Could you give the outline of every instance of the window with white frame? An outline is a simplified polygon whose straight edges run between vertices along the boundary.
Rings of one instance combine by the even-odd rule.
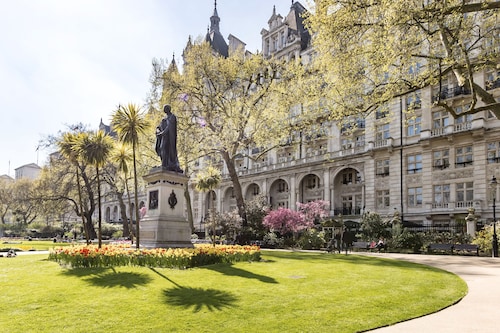
[[[306,175],[305,182],[307,189],[314,189],[319,188],[320,184],[320,180],[318,176],[312,174],[307,176]]]
[[[421,124],[422,118],[419,114],[418,116],[411,116],[413,117],[407,119],[407,136],[415,136],[420,135],[421,129]]]
[[[345,150],[353,148],[353,143],[352,138],[348,137],[343,137],[341,140],[341,146],[343,150]]]
[[[406,96],[406,110],[411,110],[420,109],[421,107],[421,94],[420,90],[418,90],[414,92],[407,95]]]
[[[407,156],[407,170],[408,174],[411,174],[418,173],[422,172],[422,155],[423,154],[419,153],[418,154],[414,154],[410,155]]]
[[[384,124],[380,125],[377,125],[376,128],[376,140],[379,141],[385,140],[389,138],[390,136],[390,125],[388,124]]]
[[[411,187],[413,188],[408,188],[408,194],[407,192],[408,202],[408,206],[410,207],[414,207],[421,206],[422,204],[422,187]]]
[[[279,193],[288,192],[288,185],[284,180],[280,179],[277,184],[278,186],[278,191]]]
[[[473,199],[474,199],[473,182],[466,182],[462,183],[457,183],[456,186],[456,196],[457,206],[460,207],[471,207]]]
[[[361,177],[360,173],[355,170],[351,169],[347,169],[349,170],[344,170],[342,173],[342,183],[345,185],[353,184],[356,183],[356,184],[361,182]]]
[[[473,152],[472,145],[468,145],[470,146],[458,147],[455,150],[455,166],[464,167],[472,165],[473,161]]]
[[[472,114],[470,114],[460,115],[460,114],[468,110],[470,106],[469,104],[465,104],[467,105],[463,105],[455,107],[454,109],[457,115],[459,115],[455,120],[455,129],[456,131],[469,130],[471,127],[472,120],[473,118]]]
[[[432,113],[433,123],[432,127],[433,129],[444,128],[449,125],[449,115],[447,111],[441,110],[443,111],[436,111]]]
[[[441,184],[439,185],[434,185],[433,191],[434,199],[434,207],[447,207],[448,204],[450,200],[450,184]]]
[[[376,176],[383,176],[381,177],[389,176],[390,172],[390,161],[389,159],[386,159],[382,160],[377,160],[376,163]]]
[[[381,119],[387,117],[389,113],[389,111],[386,105],[379,107],[375,112],[375,118],[377,119]]]
[[[433,152],[433,163],[434,169],[444,169],[449,168],[450,164],[449,159],[449,150],[448,148],[440,150],[437,150]]]
[[[491,143],[487,143],[487,161],[489,164],[494,163],[499,163],[500,161],[500,142],[489,142]]]
[[[382,208],[386,208],[390,207],[390,190],[386,189],[387,190],[377,190],[376,193],[376,207],[380,209]]]

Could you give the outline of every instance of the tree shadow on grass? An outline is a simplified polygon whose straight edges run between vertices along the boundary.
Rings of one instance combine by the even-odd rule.
[[[63,275],[74,276],[81,278],[92,285],[104,288],[111,288],[120,287],[130,289],[138,287],[138,286],[147,284],[151,282],[152,278],[145,274],[130,272],[118,272],[113,268],[76,268],[66,270],[62,273]]]
[[[221,311],[225,308],[232,307],[238,299],[234,294],[220,290],[176,286],[175,288],[164,290],[164,295],[168,304],[186,309],[193,308],[193,312],[198,312],[205,307],[210,311]]]
[[[237,301],[237,297],[231,293],[219,290],[187,287],[183,287],[154,268],[149,269],[176,286],[173,288],[164,290],[164,295],[166,303],[186,309],[193,308],[193,312],[199,312],[204,306],[210,311],[220,311],[224,308],[231,307]]]
[[[255,273],[238,268],[235,267],[231,264],[215,264],[213,265],[205,266],[200,268],[212,270],[228,276],[236,276],[251,279],[256,279],[262,282],[267,283],[277,284],[278,283],[274,278],[262,275],[256,274]]]

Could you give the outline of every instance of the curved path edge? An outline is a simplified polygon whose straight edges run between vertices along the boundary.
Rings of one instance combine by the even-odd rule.
[[[413,262],[439,268],[456,274],[466,282],[468,287],[468,293],[460,301],[437,312],[389,326],[376,329],[369,332],[392,333],[418,333],[424,332],[443,333],[470,332],[493,333],[500,332],[500,258],[450,255],[428,255],[385,253],[358,253],[366,255]]]

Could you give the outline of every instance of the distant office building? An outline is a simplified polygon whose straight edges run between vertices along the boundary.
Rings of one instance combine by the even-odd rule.
[[[34,163],[30,163],[22,166],[15,169],[15,178],[16,180],[23,179],[29,179],[33,180],[37,178],[39,176],[41,169],[41,167]]]

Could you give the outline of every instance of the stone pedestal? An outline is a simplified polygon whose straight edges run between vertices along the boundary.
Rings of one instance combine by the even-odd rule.
[[[475,215],[475,209],[473,208],[469,208],[468,211],[468,215],[465,217],[467,234],[468,234],[472,237],[475,237],[476,233],[476,230],[477,218]]]
[[[187,185],[188,179],[185,175],[171,171],[167,171],[159,167],[151,170],[150,173],[143,177],[147,184],[146,188],[147,194],[146,213],[140,222],[140,246],[147,248],[168,248],[193,247],[191,240],[191,229],[188,221],[186,217],[186,206],[184,194],[184,190]]]

